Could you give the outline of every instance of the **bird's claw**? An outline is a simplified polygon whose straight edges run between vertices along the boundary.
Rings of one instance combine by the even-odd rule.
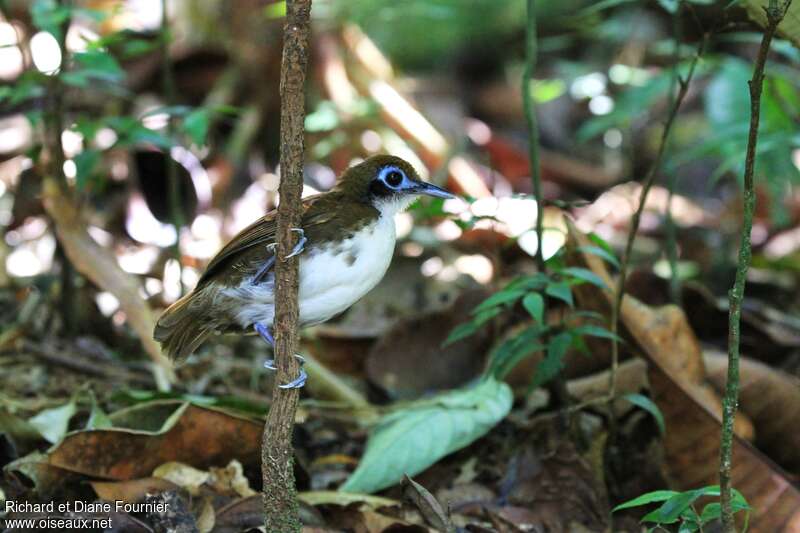
[[[293,228],[290,230],[299,234],[299,240],[292,250],[290,254],[285,257],[286,261],[287,260],[298,255],[304,251],[304,246],[308,239],[307,238],[304,233],[304,230],[300,228]]]
[[[277,370],[276,363],[274,359],[269,359],[264,362],[264,368],[274,371]],[[305,364],[305,358],[299,354],[295,354],[294,357],[298,360],[301,367]]]
[[[274,348],[274,343],[275,345],[274,339],[268,328],[263,324],[259,323],[255,323],[253,327],[262,339]]]
[[[286,384],[280,385],[279,384],[279,388],[283,389],[287,389],[300,388],[304,386],[307,380],[308,376],[305,370],[304,371],[301,367],[300,371],[300,375],[294,380]]]

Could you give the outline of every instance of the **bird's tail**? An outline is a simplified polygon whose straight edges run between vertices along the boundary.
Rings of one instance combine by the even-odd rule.
[[[180,361],[186,358],[200,346],[213,331],[213,325],[204,312],[207,307],[202,303],[206,298],[205,290],[201,289],[187,294],[167,308],[159,318],[154,330],[154,338],[161,343],[162,351],[170,358],[176,361]]]

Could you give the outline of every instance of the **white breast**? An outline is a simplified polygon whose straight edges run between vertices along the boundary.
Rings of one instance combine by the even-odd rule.
[[[317,247],[300,254],[299,287],[299,312],[301,324],[305,326],[323,322],[348,308],[373,288],[383,277],[392,259],[396,238],[394,218],[387,213],[379,217],[375,223],[359,231],[348,240],[321,248]],[[242,299],[249,303],[241,304],[235,318],[244,329],[259,321],[271,327],[274,315],[273,279],[271,275],[265,282],[254,286],[248,278],[238,287],[226,291],[228,295]]]

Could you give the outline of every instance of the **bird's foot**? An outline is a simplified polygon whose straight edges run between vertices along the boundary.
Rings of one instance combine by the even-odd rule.
[[[304,230],[301,228],[293,228],[290,230],[299,234],[299,241],[292,250],[290,254],[285,257],[285,259],[289,259],[298,255],[304,251],[304,246],[308,240],[304,233]]]
[[[302,388],[305,384],[307,380],[308,376],[305,370],[304,371],[301,367],[300,371],[300,375],[294,380],[286,384],[280,385],[279,384],[279,388],[284,389]]]
[[[264,366],[266,369],[274,371],[277,370],[276,364],[274,359],[269,359],[265,361]],[[295,354],[294,357],[298,360],[301,367],[305,364],[305,358],[299,354]]]
[[[258,335],[273,348],[275,343],[272,335],[267,326],[261,323],[256,322],[253,326]]]
[[[293,356],[298,359],[301,367],[299,376],[294,380],[286,384],[278,386],[283,389],[300,388],[304,386],[307,380],[308,376],[306,372],[302,367],[305,363],[305,359],[297,353]],[[277,370],[274,359],[268,359],[264,364],[265,368],[273,371]]]

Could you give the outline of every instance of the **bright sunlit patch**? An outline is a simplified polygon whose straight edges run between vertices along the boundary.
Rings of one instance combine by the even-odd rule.
[[[153,130],[158,130],[162,129],[166,127],[169,121],[169,114],[165,113],[154,113],[143,117],[141,120],[142,125],[147,128]]]
[[[622,145],[623,137],[620,129],[613,128],[608,130],[604,133],[603,138],[604,143],[607,147],[613,149],[618,148]]]
[[[263,174],[259,177],[258,182],[268,191],[273,192],[277,192],[280,184],[280,179],[278,175],[274,173],[268,172]]]
[[[414,242],[404,242],[400,247],[401,254],[407,257],[417,257],[421,256],[424,251],[424,247],[418,243]]]
[[[63,170],[65,177],[71,180],[75,179],[77,175],[77,164],[71,159],[69,159],[64,162],[63,166]]]
[[[109,148],[117,141],[118,137],[116,133],[113,129],[109,128],[101,128],[96,134],[94,139],[96,144],[99,149],[104,150]]]
[[[33,133],[29,121],[21,114],[17,114],[9,117],[0,119],[0,153],[14,153],[20,151],[29,144]]]
[[[22,71],[24,66],[23,55],[18,46],[18,38],[16,29],[12,24],[5,22],[0,22],[0,79],[9,80],[15,79]]]
[[[459,238],[463,234],[461,229],[453,220],[443,220],[434,227],[434,233],[440,241],[453,241]]]
[[[126,230],[132,238],[142,243],[151,244],[162,247],[168,247],[174,244],[178,238],[175,229],[172,225],[162,223],[153,216],[141,194],[137,193],[130,195],[126,220]]]
[[[63,149],[66,157],[70,158],[74,157],[83,150],[83,136],[77,132],[69,129],[63,131],[61,137]]]
[[[382,140],[379,134],[373,130],[367,130],[362,133],[361,138],[361,143],[364,149],[371,153],[374,153],[380,150],[382,145]]]
[[[106,247],[110,246],[113,242],[113,238],[112,234],[96,226],[89,225],[87,231],[93,239],[97,243],[101,246]]]
[[[41,72],[48,75],[56,74],[61,64],[62,59],[59,44],[53,35],[48,32],[43,31],[35,34],[31,39],[30,45],[33,62],[36,68]]]
[[[402,212],[395,215],[395,221],[396,235],[398,239],[406,238],[410,233],[413,227],[413,219],[412,215],[406,212]]]
[[[606,88],[606,77],[603,73],[596,72],[575,78],[570,86],[569,92],[572,97],[577,100],[596,97],[604,93]]]
[[[764,252],[767,258],[772,259],[777,259],[783,257],[800,250],[800,227],[777,234],[765,245]]]
[[[459,276],[459,272],[456,267],[452,265],[448,265],[441,269],[435,276],[437,280],[448,283],[451,283],[457,280]]]
[[[176,259],[170,259],[166,261],[164,268],[163,281],[163,298],[166,303],[171,303],[177,300],[180,296],[182,290],[181,283],[181,270],[180,265]]]
[[[126,0],[124,9],[120,17],[115,17],[115,21],[120,22],[127,28],[138,31],[156,31],[161,27],[162,21],[162,10],[151,0]]]
[[[465,255],[457,258],[454,265],[458,272],[472,276],[478,282],[484,284],[488,283],[493,279],[494,269],[492,262],[486,257],[477,253],[476,255]]]
[[[604,95],[599,95],[591,98],[588,105],[590,112],[596,115],[605,115],[611,112],[614,107],[614,103],[611,97]]]
[[[162,292],[163,289],[163,285],[160,279],[149,277],[145,279],[144,286],[146,293],[150,296],[154,296]]]
[[[196,238],[203,239],[212,239],[219,235],[220,229],[220,225],[219,220],[207,214],[201,214],[196,217],[191,226],[192,233]]]
[[[90,29],[84,26],[75,25],[71,25],[67,32],[65,43],[67,49],[72,52],[83,52],[88,48],[88,44],[99,39],[99,35]]]
[[[158,256],[158,248],[151,246],[144,246],[140,247],[131,247],[119,253],[118,254],[118,262],[121,268],[127,272],[134,274],[145,274],[151,272],[152,269]]]
[[[43,271],[43,267],[42,263],[35,253],[28,247],[18,248],[11,252],[6,259],[6,269],[9,274],[14,277],[28,277],[38,275]]]
[[[185,287],[194,287],[200,279],[200,273],[196,269],[187,266],[182,269],[182,282]]]
[[[110,316],[119,309],[120,303],[118,299],[110,292],[98,292],[95,297],[95,301],[101,313],[106,317]]]
[[[466,132],[471,141],[477,145],[482,146],[488,143],[491,139],[492,132],[489,126],[483,121],[476,119],[468,119],[466,122]]]
[[[444,265],[442,258],[435,256],[430,258],[423,262],[420,266],[420,270],[423,275],[427,277],[431,277],[436,275],[443,269]]]

